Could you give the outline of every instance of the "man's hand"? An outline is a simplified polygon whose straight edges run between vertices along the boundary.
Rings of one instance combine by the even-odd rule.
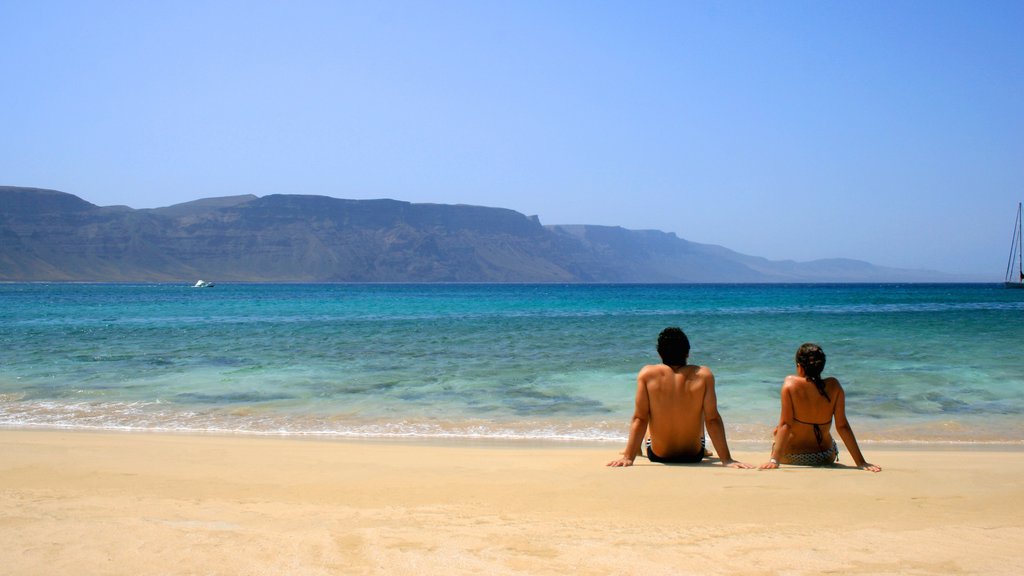
[[[727,461],[729,462],[723,461],[722,464],[723,466],[732,468],[741,469],[750,469],[754,467],[752,465],[737,461],[733,460]]]
[[[606,466],[613,467],[628,467],[633,465],[634,459],[623,457],[607,463]]]

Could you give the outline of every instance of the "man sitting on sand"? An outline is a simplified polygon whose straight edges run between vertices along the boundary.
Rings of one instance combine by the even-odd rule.
[[[635,409],[631,424],[628,442],[622,458],[609,462],[607,466],[620,467],[631,466],[641,451],[641,444],[648,430],[651,438],[646,449],[650,462],[675,463],[698,463],[705,457],[704,424],[723,465],[735,468],[752,468],[746,464],[732,460],[727,443],[723,421],[718,411],[714,376],[706,366],[687,366],[690,347],[688,339],[681,329],[669,326],[659,334],[657,350],[664,364],[643,366],[638,375]]]

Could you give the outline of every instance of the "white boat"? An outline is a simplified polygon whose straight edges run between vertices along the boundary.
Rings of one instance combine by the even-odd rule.
[[[207,282],[203,280],[199,279],[193,286],[195,288],[211,288],[215,286],[215,284],[211,282]]]
[[[1011,244],[1010,252],[1004,284],[1007,288],[1024,288],[1024,255],[1022,255],[1022,220],[1021,203],[1018,203],[1018,209]]]

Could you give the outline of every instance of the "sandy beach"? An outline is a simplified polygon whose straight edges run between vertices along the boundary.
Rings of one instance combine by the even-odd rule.
[[[901,449],[866,446],[867,457],[885,469],[877,475],[851,468],[815,469],[789,467],[776,471],[732,470],[717,465],[663,466],[640,460],[635,468],[611,469],[604,466],[620,447],[605,445],[348,441],[229,436],[0,430],[0,565],[4,574],[645,574],[1017,574],[1024,537],[1024,452],[1016,449]],[[737,458],[760,464],[766,452],[737,450]]]

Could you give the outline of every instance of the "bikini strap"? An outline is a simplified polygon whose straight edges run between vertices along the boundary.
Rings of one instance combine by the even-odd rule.
[[[821,426],[830,425],[832,421],[831,418],[826,422],[821,424],[817,423],[805,422],[798,419],[794,417],[793,420],[799,423],[812,426],[817,443],[820,449],[823,445],[823,434],[821,430]]]

